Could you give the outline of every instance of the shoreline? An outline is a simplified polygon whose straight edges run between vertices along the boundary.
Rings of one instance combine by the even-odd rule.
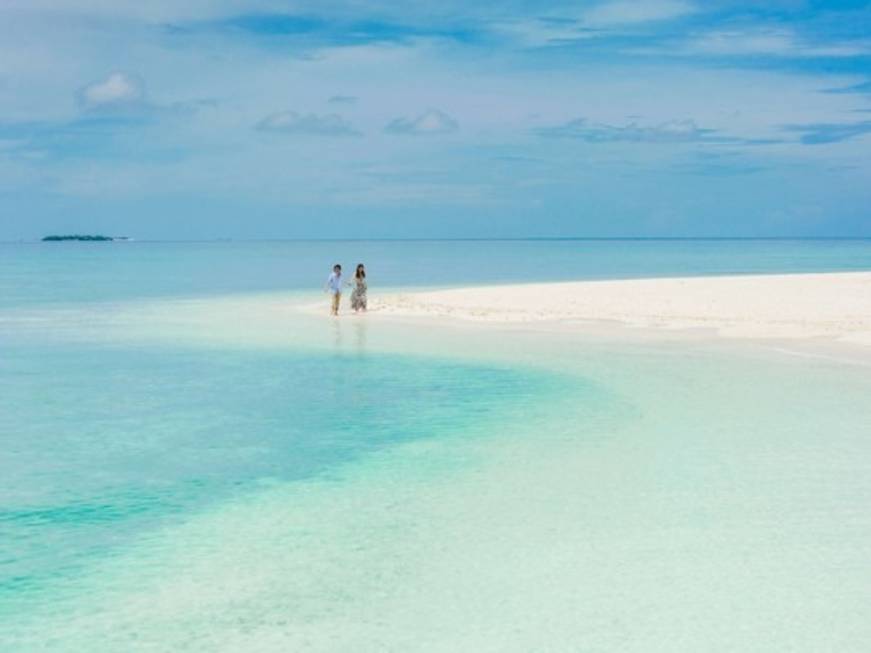
[[[579,343],[684,346],[738,346],[843,362],[871,364],[871,271],[864,272],[637,279],[531,283],[434,289],[394,287],[370,292],[368,314],[354,315],[344,296],[339,320],[328,316],[328,298],[317,291],[254,292],[206,297],[150,298],[76,306],[35,306],[0,312],[0,329],[11,335],[45,330],[89,341],[141,338],[145,341],[164,340],[170,335],[202,345],[287,346],[288,327],[300,318],[313,333],[326,328],[328,344],[346,339],[363,342],[384,337],[378,347],[397,352],[425,350],[420,337],[435,328],[456,338],[474,332],[485,341],[495,339],[492,353],[502,359],[507,353],[497,342],[510,333],[533,339],[549,338],[565,347]]]
[[[871,348],[871,272],[746,275],[539,283],[465,287],[445,290],[394,292],[370,299],[370,315],[380,317],[424,318],[468,321],[516,326],[557,327],[587,327],[606,324],[661,331],[705,330],[730,338],[834,341]]]

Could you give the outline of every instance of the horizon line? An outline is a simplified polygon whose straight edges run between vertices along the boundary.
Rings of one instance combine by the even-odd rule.
[[[122,242],[126,244],[145,243],[226,243],[230,242],[243,243],[268,242],[529,242],[542,241],[546,242],[567,241],[758,241],[857,240],[871,240],[871,236],[853,236],[837,235],[835,236],[534,236],[512,237],[418,237],[396,238],[383,237],[349,238],[326,238],[322,237],[296,238],[289,237],[275,238],[231,238],[151,239],[136,239],[132,237],[110,236],[108,238],[130,238]],[[42,237],[32,239],[0,240],[0,244],[43,244]],[[60,243],[50,242],[55,246]]]

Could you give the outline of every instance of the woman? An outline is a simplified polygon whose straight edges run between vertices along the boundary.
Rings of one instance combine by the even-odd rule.
[[[367,308],[367,291],[366,274],[364,265],[361,262],[356,268],[353,285],[353,289],[350,300],[351,306],[356,313],[362,310],[365,312]]]

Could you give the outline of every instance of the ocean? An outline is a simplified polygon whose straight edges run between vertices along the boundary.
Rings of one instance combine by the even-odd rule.
[[[371,295],[386,289],[552,280],[855,270],[871,270],[870,240],[564,240],[556,241],[359,241],[172,243],[0,243],[0,651],[228,651],[863,651],[871,637],[869,602],[871,375],[863,364],[703,338],[650,341],[457,324],[441,328],[347,316],[338,321],[296,311],[296,304],[315,300],[333,262],[368,265]]]
[[[645,239],[575,240],[306,241],[50,243],[0,243],[0,308],[43,303],[106,301],[155,297],[216,296],[234,293],[320,289],[336,261],[350,271],[359,262],[364,262],[373,282],[382,288],[438,287],[515,282],[771,273],[871,270],[871,239],[752,240],[744,239]]]

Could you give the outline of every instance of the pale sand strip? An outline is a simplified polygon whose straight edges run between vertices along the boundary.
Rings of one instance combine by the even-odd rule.
[[[852,273],[796,274],[548,283],[463,288],[437,291],[399,293],[372,299],[371,310],[378,314],[412,316],[439,316],[494,322],[531,322],[554,321],[572,322],[615,321],[632,326],[680,329],[708,327],[726,336],[760,338],[829,338],[871,346],[871,272]]]

